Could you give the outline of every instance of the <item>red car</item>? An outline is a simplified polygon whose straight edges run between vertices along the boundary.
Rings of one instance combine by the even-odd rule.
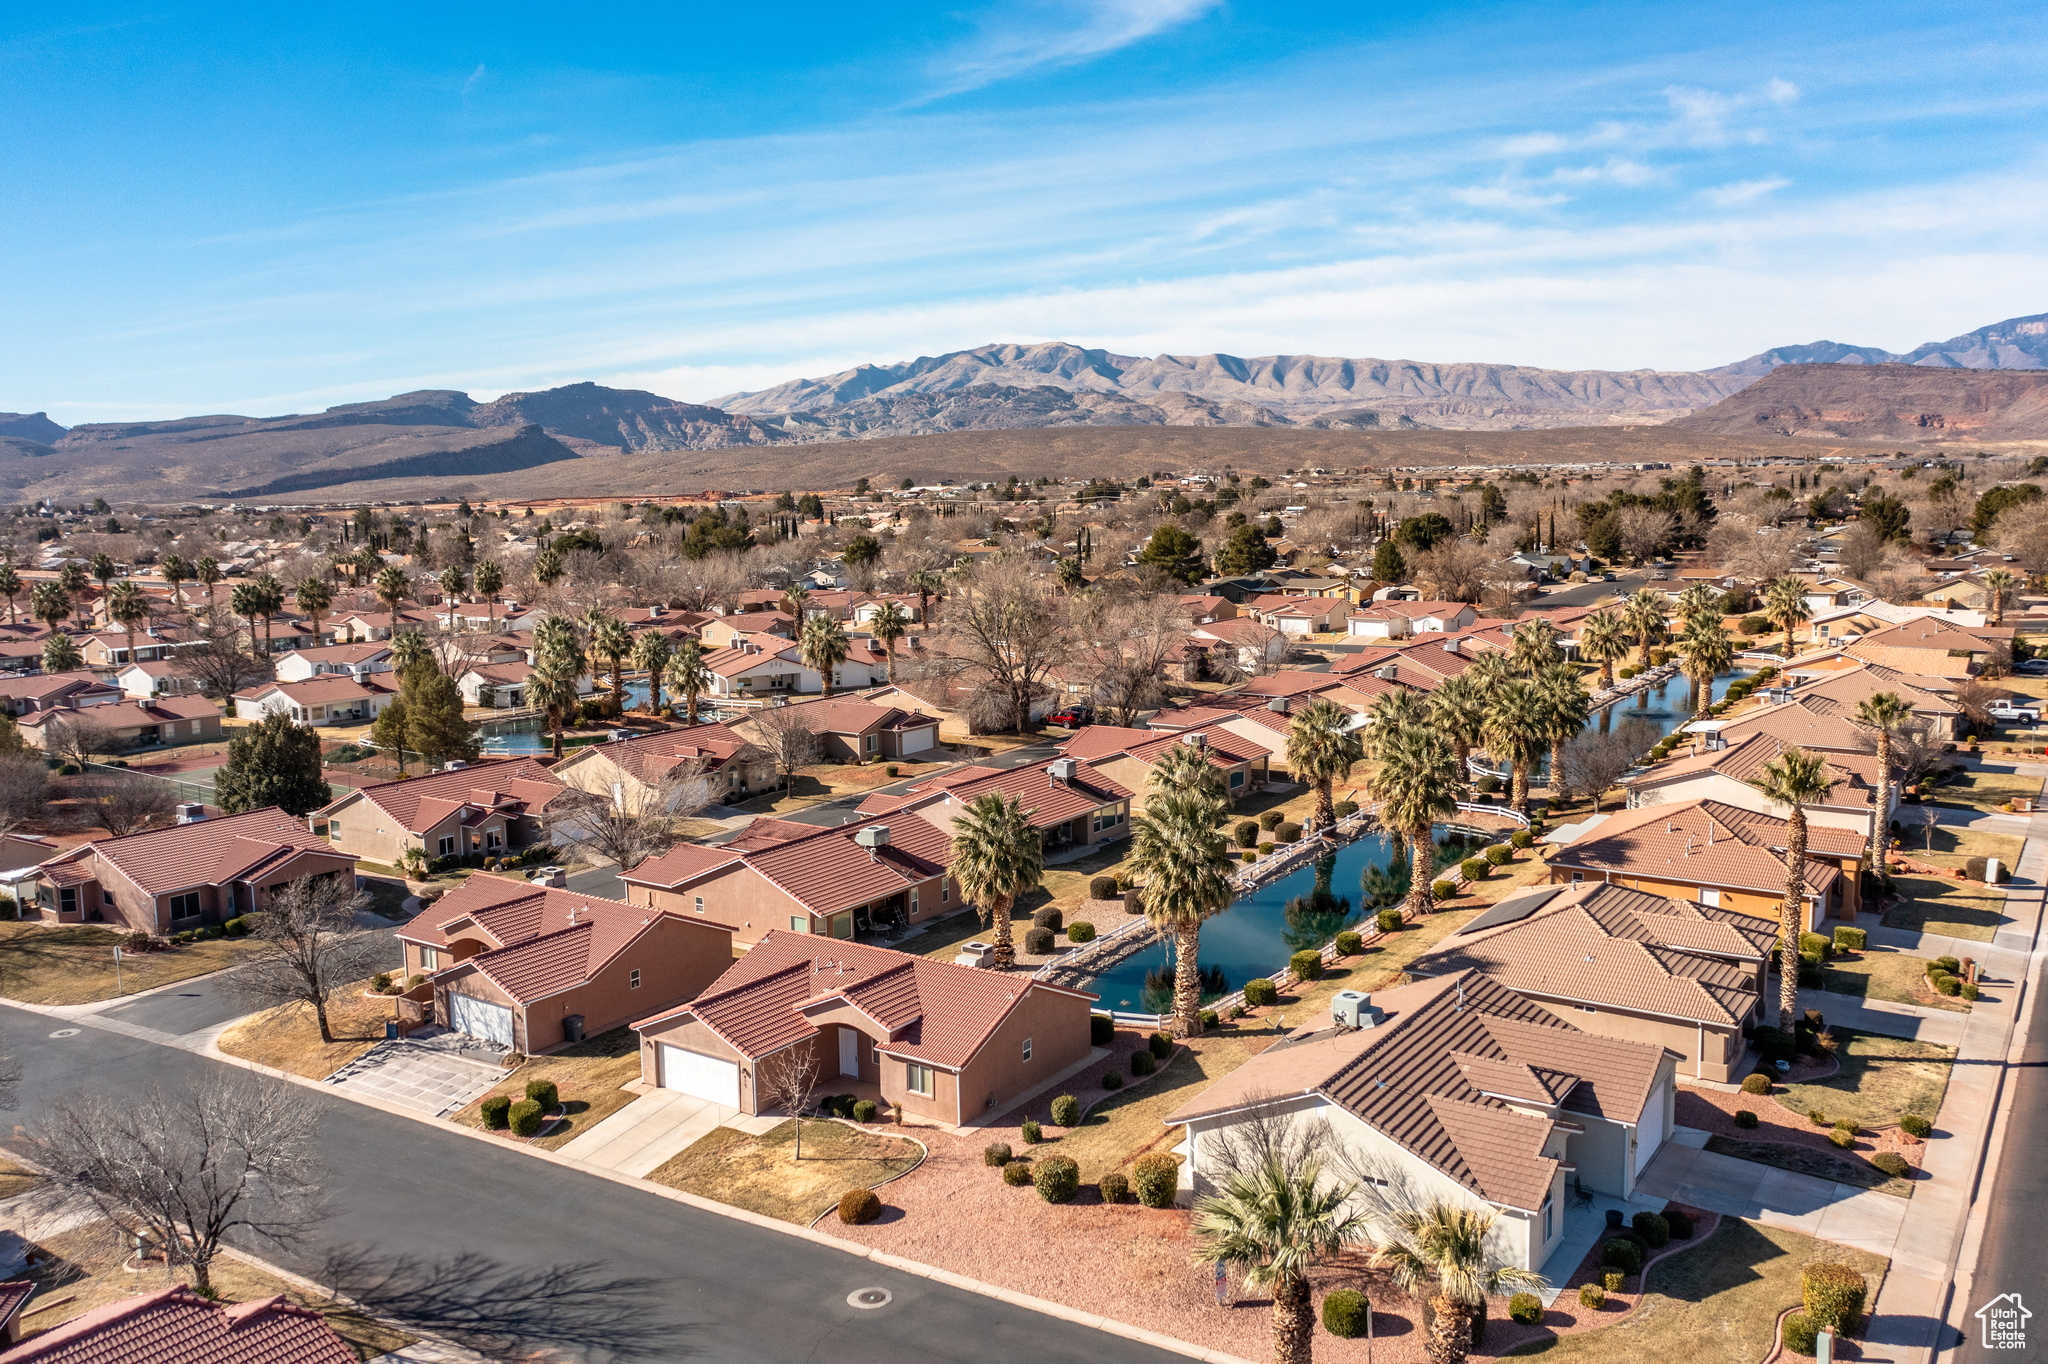
[[[1048,723],[1066,728],[1075,729],[1089,725],[1093,720],[1093,712],[1091,707],[1083,705],[1074,705],[1048,716]]]

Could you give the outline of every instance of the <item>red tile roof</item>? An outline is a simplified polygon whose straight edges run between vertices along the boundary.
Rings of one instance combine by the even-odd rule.
[[[347,677],[329,674],[298,681],[271,681],[233,693],[237,699],[257,700],[280,693],[296,705],[305,706],[362,700],[379,694]]]
[[[1786,880],[1783,856],[1788,823],[1716,801],[1702,800],[1618,812],[1551,856],[1551,866],[1619,877],[1643,877],[1686,885],[1747,890],[1761,894],[1782,895]],[[1824,859],[1853,857],[1861,853],[1864,841],[1850,831],[1809,823],[1809,855],[1806,879],[1811,895],[1824,895],[1840,879],[1841,870]]]
[[[230,1305],[211,1301],[180,1284],[138,1296],[123,1298],[66,1322],[0,1353],[0,1364],[355,1364],[357,1354],[316,1311],[294,1305],[281,1297]]]
[[[354,860],[308,830],[304,823],[274,807],[238,815],[199,821],[81,845],[43,863],[44,874],[59,885],[106,875],[99,863],[109,864],[146,894],[154,896],[235,881],[269,877],[286,868],[298,856],[309,852],[350,864]]]
[[[645,783],[653,784],[679,764],[688,761],[700,762],[704,771],[715,771],[750,748],[749,741],[723,724],[710,723],[676,729],[613,743],[589,746],[568,758],[553,771],[562,772],[578,761],[586,761],[600,755]]]
[[[735,862],[741,862],[815,914],[827,915],[906,891],[943,873],[951,860],[950,833],[924,818],[911,817],[889,820],[870,818],[842,826],[806,826],[803,834],[763,842],[757,846],[727,844],[716,848],[684,843],[624,874],[622,881],[672,890]],[[853,841],[858,830],[877,826],[890,829],[890,843],[872,852]],[[794,822],[776,821],[787,830]]]
[[[353,791],[314,813],[326,816],[352,800],[362,799],[377,805],[409,832],[418,833],[434,827],[460,806],[470,801],[472,791],[486,785],[504,797],[498,808],[508,815],[537,814],[568,788],[536,760],[522,757],[476,762],[466,767],[406,780],[381,783]]]
[[[1011,769],[996,769],[972,766],[938,776],[916,786],[905,796],[869,796],[857,809],[865,816],[905,809],[928,811],[926,818],[951,820],[938,811],[950,796],[949,809],[960,809],[993,790],[1019,799],[1029,813],[1034,827],[1044,829],[1088,814],[1108,804],[1131,799],[1134,793],[1088,763],[1079,763],[1072,783],[1052,779],[1046,768],[1035,764]]]
[[[1023,976],[1003,974],[854,942],[772,930],[690,1005],[634,1024],[637,1030],[688,1015],[701,1021],[742,1054],[756,1060],[817,1032],[802,1011],[823,1002],[842,1000],[875,1021],[889,1035],[879,1048],[889,1055],[956,1070],[966,1065],[1024,996],[1035,990],[1093,1001],[1096,996],[1049,985]]]

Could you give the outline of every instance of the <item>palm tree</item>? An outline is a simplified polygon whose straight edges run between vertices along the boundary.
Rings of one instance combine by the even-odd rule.
[[[803,619],[799,637],[799,652],[804,663],[820,673],[823,695],[830,697],[835,687],[835,669],[848,658],[849,645],[842,623],[830,615],[821,613]]]
[[[1247,1287],[1270,1292],[1273,1300],[1273,1345],[1275,1364],[1310,1364],[1314,1322],[1308,1272],[1316,1265],[1340,1256],[1346,1247],[1368,1238],[1369,1218],[1350,1205],[1356,1183],[1324,1183],[1320,1158],[1306,1151],[1267,1151],[1245,1168],[1230,1170],[1217,1192],[1196,1198],[1189,1225],[1198,1245],[1193,1257],[1195,1264],[1239,1267]]]
[[[1696,616],[1688,624],[1680,642],[1685,651],[1682,671],[1696,689],[1699,700],[1697,715],[1705,717],[1712,702],[1711,685],[1713,680],[1732,666],[1734,655],[1733,643],[1718,615]]]
[[[246,620],[250,641],[250,650],[252,657],[263,658],[258,648],[257,618],[262,614],[262,604],[260,591],[253,582],[243,582],[235,585],[230,592],[229,608],[231,613]]]
[[[195,566],[194,576],[206,589],[209,613],[215,605],[215,589],[224,579],[224,575],[216,560],[208,555],[200,559]]]
[[[475,592],[485,600],[487,607],[487,629],[495,632],[495,597],[503,588],[503,573],[499,564],[492,560],[484,560],[477,563],[473,575],[473,585]]]
[[[624,705],[623,662],[633,652],[633,638],[630,629],[620,620],[593,606],[586,614],[584,622],[589,648],[593,655],[606,659],[609,665],[613,703],[622,712]]]
[[[117,575],[117,567],[110,555],[102,551],[94,554],[89,561],[89,571],[92,577],[99,582],[101,596],[104,601],[110,581]]]
[[[180,610],[184,607],[182,596],[182,583],[193,578],[193,568],[185,559],[174,553],[165,557],[160,566],[160,575],[171,590],[174,607]]]
[[[68,634],[54,633],[45,638],[42,653],[42,668],[47,673],[75,671],[85,667],[85,660],[75,641]]]
[[[1361,739],[1349,726],[1350,714],[1330,700],[1319,698],[1290,719],[1286,737],[1286,753],[1290,771],[1295,779],[1313,785],[1316,791],[1315,816],[1318,828],[1326,828],[1334,822],[1333,787],[1337,780],[1348,778],[1355,764],[1363,758]]]
[[[466,585],[467,576],[460,565],[450,565],[442,571],[437,582],[444,596],[444,603],[452,607],[456,604]]]
[[[4,596],[7,604],[9,626],[16,624],[16,600],[23,590],[23,583],[12,563],[0,562],[0,596]]]
[[[322,634],[321,625],[325,614],[332,606],[332,594],[324,578],[316,574],[306,576],[294,590],[294,602],[298,609],[310,619],[312,626],[312,636],[315,647],[320,645]]]
[[[805,619],[805,609],[809,595],[809,589],[802,579],[793,582],[785,589],[783,603],[786,610],[800,625]]]
[[[1451,743],[1456,757],[1458,778],[1461,787],[1468,782],[1470,750],[1483,739],[1485,708],[1477,686],[1468,674],[1458,674],[1445,680],[1428,696],[1427,723]]]
[[[1379,805],[1380,822],[1408,840],[1411,856],[1409,903],[1414,916],[1433,913],[1434,823],[1455,813],[1462,777],[1449,741],[1436,730],[1413,727],[1401,730],[1382,745],[1379,767],[1368,780],[1368,792]]]
[[[1368,712],[1369,724],[1359,731],[1365,756],[1376,756],[1379,743],[1404,728],[1421,723],[1427,714],[1427,703],[1419,694],[1403,688],[1383,694],[1375,701]]]
[[[43,621],[50,631],[55,631],[62,620],[70,614],[72,602],[69,595],[57,581],[44,581],[36,584],[31,594],[30,613],[34,618]]]
[[[1875,694],[1859,702],[1853,717],[1856,723],[1872,731],[1876,738],[1879,787],[1871,824],[1869,847],[1870,864],[1874,871],[1884,867],[1882,839],[1891,808],[1893,781],[1892,758],[1894,739],[1903,732],[1912,719],[1911,709],[1897,693],[1887,691]]]
[[[1562,651],[1557,642],[1559,632],[1548,620],[1538,619],[1518,625],[1514,631],[1511,653],[1513,664],[1525,678],[1533,679],[1547,667],[1563,661]]]
[[[552,735],[552,750],[555,757],[561,757],[564,731],[580,703],[580,680],[585,669],[583,649],[574,621],[560,614],[549,614],[535,628],[534,669],[528,680],[529,699],[544,712]]]
[[[286,594],[282,584],[272,575],[265,573],[254,580],[253,585],[257,593],[264,624],[264,640],[266,657],[273,652],[272,623],[275,615],[283,610],[286,602]]]
[[[1981,579],[1986,592],[1986,604],[1991,625],[1996,626],[2002,624],[2003,611],[2012,599],[2020,584],[2019,577],[2004,568],[1993,568],[1984,572]]]
[[[83,598],[88,590],[88,576],[85,567],[75,562],[65,563],[61,569],[57,580],[69,598],[76,602]]]
[[[1710,616],[1718,620],[1722,615],[1721,607],[1722,593],[1705,583],[1696,583],[1681,591],[1676,604],[1676,614],[1681,625],[1689,627],[1695,620]]]
[[[896,654],[896,643],[908,633],[910,624],[907,614],[900,603],[890,600],[884,602],[876,611],[868,624],[874,636],[884,644],[887,654],[885,666],[887,681],[893,685]]]
[[[1580,625],[1578,653],[1581,658],[1600,665],[1602,689],[1611,689],[1614,684],[1614,663],[1627,655],[1629,644],[1629,631],[1622,618],[1613,611],[1604,609],[1595,612],[1583,619]]]
[[[1501,686],[1517,678],[1511,655],[1501,649],[1489,649],[1479,654],[1461,675],[1470,677],[1481,696],[1489,696]]]
[[[1188,741],[1173,745],[1156,757],[1147,775],[1148,794],[1155,797],[1184,793],[1201,795],[1217,802],[1219,818],[1227,798],[1226,789],[1216,765],[1210,761],[1207,748]]]
[[[694,640],[685,640],[677,649],[665,668],[664,678],[671,692],[683,695],[686,702],[686,724],[694,726],[698,723],[699,697],[712,686],[712,674],[705,664],[699,644]]]
[[[1469,1354],[1472,1311],[1489,1296],[1520,1291],[1542,1292],[1549,1284],[1539,1272],[1500,1263],[1489,1246],[1489,1235],[1502,1213],[1437,1200],[1424,1208],[1404,1208],[1387,1215],[1392,1234],[1374,1248],[1372,1267],[1390,1269],[1394,1283],[1415,1299],[1427,1292],[1434,1316],[1426,1349],[1431,1364],[1461,1364]]]
[[[931,617],[930,602],[934,597],[942,595],[944,590],[944,580],[940,575],[929,569],[922,568],[911,572],[906,581],[908,587],[917,593],[920,603],[920,633],[928,631]]]
[[[1664,593],[1650,587],[1644,587],[1627,599],[1622,608],[1622,622],[1630,636],[1636,640],[1640,649],[1639,667],[1648,667],[1651,643],[1661,641],[1666,635],[1667,598]]]
[[[377,574],[374,587],[377,598],[388,610],[390,619],[389,634],[396,637],[396,618],[399,607],[411,590],[411,584],[405,570],[393,565],[384,568]]]
[[[1786,576],[1772,581],[1766,589],[1763,614],[1775,625],[1783,630],[1785,638],[1784,654],[1789,660],[1794,654],[1793,627],[1811,618],[1811,610],[1805,599],[1805,585],[1797,578]]]
[[[137,662],[134,638],[136,627],[149,618],[148,602],[142,591],[131,581],[125,580],[109,590],[105,599],[105,605],[110,622],[122,628],[126,637],[128,663]]]
[[[418,630],[407,630],[394,635],[390,645],[394,675],[403,679],[416,665],[433,662],[425,636]]]
[[[650,629],[638,636],[634,643],[632,659],[634,667],[648,674],[650,689],[648,708],[650,714],[659,714],[661,707],[664,668],[668,665],[672,652],[668,637],[658,629]]]
[[[1824,757],[1793,747],[1785,750],[1749,782],[1771,801],[1789,806],[1786,855],[1786,891],[1780,907],[1780,993],[1778,1027],[1790,1037],[1798,1005],[1797,992],[1800,935],[1804,931],[1803,912],[1808,893],[1806,874],[1808,828],[1804,806],[1822,800],[1830,788]]]
[[[1517,812],[1527,814],[1529,772],[1539,760],[1549,737],[1549,707],[1534,684],[1515,680],[1496,689],[1488,703],[1486,727],[1487,748],[1494,758],[1511,764],[1511,802]]]
[[[951,839],[951,871],[965,898],[978,906],[983,923],[993,927],[994,969],[1008,971],[1015,962],[1010,920],[1017,897],[1038,884],[1043,874],[1043,840],[1020,799],[991,790],[968,805],[954,822]]]
[[[1562,772],[1561,757],[1564,744],[1579,734],[1584,729],[1591,712],[1591,700],[1575,667],[1561,662],[1545,669],[1533,681],[1543,705],[1547,722],[1545,728],[1550,750],[1550,785],[1553,792],[1558,791]]]
[[[1179,744],[1191,754],[1178,764],[1183,774],[1193,776],[1194,785],[1177,786],[1174,767],[1155,766],[1148,783],[1154,790],[1145,814],[1131,819],[1130,866],[1145,878],[1142,899],[1143,912],[1157,933],[1173,940],[1175,961],[1174,1028],[1179,1035],[1192,1038],[1201,1032],[1200,928],[1203,921],[1230,906],[1235,896],[1226,841],[1216,827],[1224,808],[1214,770],[1201,749]]]

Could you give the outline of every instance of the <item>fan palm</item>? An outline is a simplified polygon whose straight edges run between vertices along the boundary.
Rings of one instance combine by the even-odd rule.
[[[1008,971],[1015,961],[1010,919],[1017,898],[1040,882],[1043,874],[1043,840],[1020,799],[991,790],[968,805],[954,821],[951,838],[951,871],[965,898],[978,907],[983,924],[993,927],[994,968]]]
[[[311,621],[314,647],[318,647],[322,639],[321,624],[324,616],[332,604],[332,594],[325,580],[318,575],[310,575],[303,579],[294,591],[295,604]]]
[[[1156,791],[1143,815],[1132,818],[1130,866],[1145,879],[1141,900],[1146,918],[1161,936],[1173,939],[1175,960],[1174,1027],[1178,1035],[1191,1037],[1200,1034],[1201,978],[1199,964],[1200,932],[1202,921],[1229,907],[1234,898],[1226,840],[1215,828],[1225,806],[1212,787],[1200,783],[1176,788],[1173,774],[1161,774],[1156,766],[1151,779]]]
[[[892,600],[883,603],[876,611],[868,624],[874,635],[886,648],[886,679],[893,686],[897,642],[908,633],[910,623],[906,612],[900,603]]]
[[[405,599],[411,589],[411,583],[403,569],[394,565],[385,567],[376,575],[374,591],[379,601],[386,606],[390,617],[390,635],[396,635],[396,618],[399,606]]]
[[[1489,1235],[1502,1213],[1437,1200],[1424,1208],[1405,1208],[1388,1215],[1391,1235],[1375,1247],[1371,1262],[1374,1267],[1390,1269],[1393,1281],[1414,1299],[1428,1294],[1434,1316],[1426,1349],[1431,1364],[1460,1364],[1469,1354],[1472,1312],[1489,1296],[1520,1291],[1540,1292],[1549,1285],[1540,1273],[1501,1263],[1489,1245]]]
[[[1470,677],[1482,696],[1490,695],[1498,687],[1516,679],[1516,675],[1511,655],[1503,650],[1493,649],[1479,653],[1461,675]]]
[[[919,569],[912,572],[906,580],[907,586],[918,595],[920,603],[920,633],[928,631],[931,617],[930,601],[944,592],[945,580],[937,573],[929,569]]]
[[[1327,827],[1334,820],[1332,791],[1335,781],[1349,777],[1353,767],[1363,757],[1360,739],[1349,727],[1350,714],[1328,699],[1317,699],[1290,719],[1286,737],[1286,752],[1290,771],[1296,779],[1312,785],[1316,791],[1315,817],[1319,827]]]
[[[35,584],[31,592],[30,613],[33,618],[43,621],[50,630],[55,631],[60,622],[71,612],[71,600],[69,594],[55,581],[43,581]]]
[[[1155,759],[1147,775],[1148,792],[1153,798],[1186,792],[1207,797],[1215,801],[1220,815],[1226,800],[1226,790],[1219,769],[1210,760],[1205,746],[1185,741],[1172,745]]]
[[[200,558],[194,566],[194,578],[206,588],[209,613],[213,609],[215,602],[215,590],[218,584],[223,581],[224,575],[216,560],[209,556]]]
[[[1985,600],[1991,626],[2001,625],[2004,610],[2012,600],[2020,584],[2019,576],[2003,568],[1993,568],[1984,572],[1981,579],[1986,593]]]
[[[127,660],[131,663],[136,662],[135,641],[135,628],[149,618],[148,602],[142,591],[132,581],[124,580],[108,590],[104,601],[110,622],[124,630],[127,647]]]
[[[112,557],[103,551],[92,555],[89,561],[89,573],[99,583],[102,599],[107,594],[109,584],[119,571]]]
[[[1324,1182],[1320,1159],[1310,1154],[1273,1150],[1243,1169],[1230,1170],[1216,1193],[1202,1195],[1194,1202],[1189,1225],[1196,1242],[1193,1263],[1238,1267],[1248,1288],[1270,1292],[1273,1302],[1273,1345],[1275,1364],[1308,1364],[1311,1358],[1314,1320],[1308,1274],[1313,1267],[1341,1255],[1346,1247],[1368,1239],[1369,1219],[1351,1204],[1356,1183]]]
[[[1534,683],[1545,711],[1546,723],[1545,729],[1550,751],[1550,782],[1553,792],[1557,790],[1562,771],[1562,746],[1583,731],[1591,712],[1591,698],[1584,686],[1577,669],[1566,663],[1558,663],[1543,670]]]
[[[1767,764],[1750,783],[1772,801],[1789,806],[1786,854],[1786,891],[1780,907],[1780,991],[1778,1027],[1789,1037],[1798,1008],[1797,991],[1800,934],[1804,931],[1803,910],[1809,892],[1806,877],[1808,826],[1804,806],[1822,800],[1830,788],[1824,757],[1792,747]]]
[[[74,671],[85,667],[84,658],[75,641],[68,634],[54,633],[45,638],[42,651],[42,669],[47,673]]]
[[[665,667],[663,676],[671,692],[682,695],[686,702],[686,724],[693,726],[698,723],[699,696],[712,685],[712,674],[704,663],[701,648],[695,640],[685,640],[677,649]]]
[[[1456,756],[1458,777],[1461,786],[1469,782],[1469,761],[1471,749],[1483,739],[1485,710],[1481,695],[1468,673],[1448,677],[1428,696],[1427,722],[1451,743]]]
[[[1688,624],[1680,642],[1685,652],[1681,670],[1696,689],[1699,701],[1697,713],[1704,718],[1712,702],[1711,682],[1733,665],[1734,644],[1718,616],[1695,616]]]
[[[1534,684],[1516,680],[1499,687],[1488,700],[1485,734],[1490,755],[1511,765],[1511,799],[1514,810],[1527,813],[1529,771],[1540,758],[1549,737],[1549,707]]]
[[[399,633],[393,637],[390,645],[394,675],[403,678],[420,664],[433,662],[430,650],[424,635],[418,630],[408,630]]]
[[[1651,645],[1665,638],[1668,600],[1665,594],[1651,587],[1644,587],[1634,594],[1623,604],[1621,619],[1626,632],[1639,646],[1639,666],[1648,667]]]
[[[182,583],[193,578],[192,565],[175,553],[165,557],[159,569],[163,581],[170,587],[174,607],[182,611],[183,605],[181,591]],[[9,597],[10,623],[12,623],[12,601]],[[0,584],[0,593],[4,593],[4,584]]]
[[[1541,618],[1518,625],[1514,631],[1511,652],[1512,660],[1518,672],[1526,678],[1533,679],[1546,668],[1563,660],[1563,654],[1558,642],[1558,631],[1550,622]]]
[[[453,606],[465,588],[467,581],[467,576],[460,565],[450,565],[439,575],[438,584],[448,605]]]
[[[632,660],[634,667],[648,674],[650,693],[648,703],[649,712],[658,715],[661,709],[664,670],[673,655],[669,638],[658,629],[650,629],[635,639]]]
[[[1378,804],[1380,821],[1408,841],[1411,852],[1409,903],[1416,916],[1433,910],[1434,824],[1454,813],[1462,780],[1450,745],[1440,732],[1417,727],[1401,730],[1382,746],[1379,768],[1369,777],[1367,791]]]
[[[229,608],[231,613],[246,620],[250,641],[250,649],[253,657],[262,658],[259,646],[256,621],[262,610],[262,600],[260,591],[254,583],[244,582],[235,585],[230,592]]]
[[[1784,654],[1789,659],[1794,653],[1793,628],[1800,623],[1811,619],[1812,612],[1805,599],[1806,586],[1797,578],[1786,576],[1771,581],[1765,593],[1763,613],[1772,624],[1783,630],[1785,638]]]
[[[84,566],[76,562],[69,562],[60,569],[57,581],[67,594],[74,599],[82,598],[88,591],[88,576]]]
[[[633,652],[633,637],[630,629],[619,619],[593,606],[586,615],[584,622],[589,649],[593,655],[604,658],[608,664],[614,706],[623,711],[624,701],[623,662]]]
[[[800,624],[804,621],[807,603],[810,592],[804,581],[798,580],[790,584],[784,591],[783,604],[786,611]]]
[[[821,613],[804,618],[799,637],[799,653],[805,664],[819,672],[823,694],[829,697],[834,690],[836,670],[848,657],[849,645],[842,623],[831,615]]]
[[[1682,627],[1689,627],[1698,619],[1710,616],[1718,620],[1721,616],[1722,593],[1706,583],[1695,583],[1680,593],[1676,605],[1676,615]]]
[[[254,590],[256,603],[263,620],[264,634],[264,652],[267,657],[274,652],[272,625],[275,616],[284,609],[286,598],[285,590],[280,581],[266,572],[258,576],[250,585]]]
[[[1382,736],[1390,736],[1401,728],[1421,723],[1426,713],[1427,702],[1421,695],[1405,688],[1383,694],[1374,702],[1368,713],[1369,723],[1359,733],[1366,756],[1376,756],[1377,744]]]
[[[487,607],[487,630],[495,631],[495,597],[504,587],[503,569],[493,560],[483,560],[476,565],[473,575],[473,587],[476,593],[483,598]]]
[[[1910,708],[1896,692],[1879,692],[1859,702],[1853,717],[1855,722],[1875,733],[1879,788],[1872,818],[1869,843],[1869,859],[1874,870],[1884,867],[1882,835],[1890,816],[1894,781],[1893,762],[1894,741],[1913,719]]]
[[[582,644],[574,620],[559,614],[549,614],[535,629],[534,669],[528,680],[529,700],[544,712],[552,735],[553,756],[561,757],[564,731],[581,701],[580,684],[585,665]]]

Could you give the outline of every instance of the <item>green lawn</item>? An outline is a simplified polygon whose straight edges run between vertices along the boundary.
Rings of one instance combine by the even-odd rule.
[[[1893,879],[1898,899],[1885,911],[1881,922],[1887,927],[1926,932],[1988,943],[2006,921],[2004,893],[1999,889],[1965,881],[1921,875],[1898,875]]]
[[[1938,1112],[1955,1057],[1953,1048],[1836,1027],[1832,1030],[1841,1041],[1839,1073],[1823,1080],[1784,1086],[1775,1098],[1785,1108],[1802,1115],[1818,1109],[1832,1121],[1848,1118],[1864,1129],[1892,1125],[1908,1112],[1933,1120]]]
[[[1642,1361],[1682,1360],[1687,1364],[1755,1364],[1772,1349],[1777,1312],[1801,1302],[1800,1274],[1806,1264],[1821,1260],[1846,1264],[1866,1275],[1872,1300],[1888,1263],[1883,1257],[1831,1244],[1784,1229],[1724,1216],[1713,1235],[1696,1248],[1661,1261],[1648,1271],[1647,1291],[1637,1309],[1611,1326],[1533,1342],[1510,1353],[1516,1356],[1541,1355],[1560,1364],[1638,1364]]]
[[[126,936],[97,925],[67,925],[0,921],[0,997],[38,1004],[65,1005],[95,1002],[154,988],[237,965],[261,947],[251,938],[224,938],[190,943],[164,951],[125,954],[117,969],[111,949]]]
[[[1866,999],[1877,999],[1955,1011],[1968,1011],[1971,1004],[1958,998],[1944,997],[1925,987],[1924,980],[1927,959],[1874,945],[1861,953],[1831,960],[1824,969],[1823,989]]]

